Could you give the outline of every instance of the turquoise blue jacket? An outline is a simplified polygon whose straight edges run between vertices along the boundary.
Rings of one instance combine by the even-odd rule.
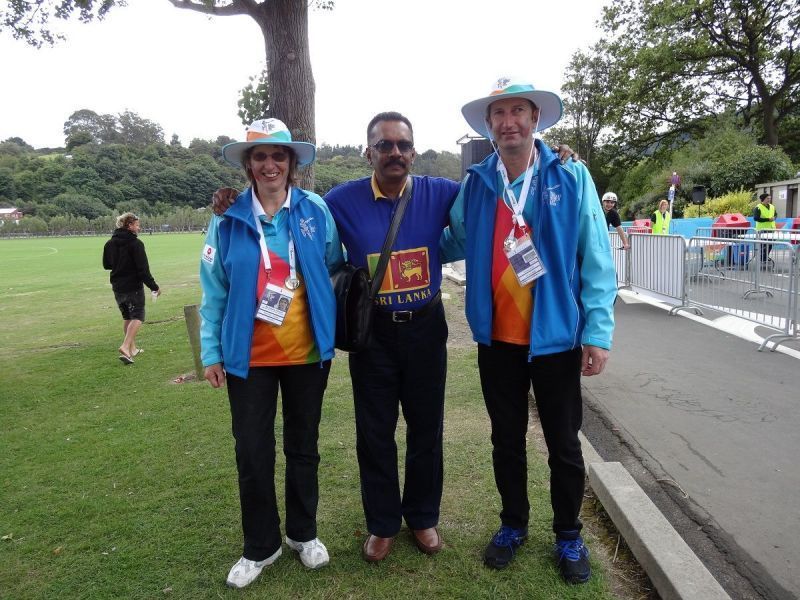
[[[203,294],[200,310],[201,322],[201,358],[204,366],[222,363],[228,373],[244,378],[248,376],[255,314],[257,309],[256,286],[262,258],[259,241],[258,223],[252,213],[252,190],[247,188],[222,216],[213,216],[210,222],[200,266],[200,278]],[[335,301],[329,275],[344,263],[337,230],[327,206],[317,194],[293,187],[288,219],[296,250],[297,264],[305,282],[314,339],[322,361],[334,357]]]
[[[533,234],[533,240],[547,272],[532,288],[534,309],[531,322],[529,358],[570,350],[584,344],[610,349],[614,324],[613,303],[617,292],[616,277],[604,214],[591,177],[586,167],[581,162],[569,161],[565,165],[539,140],[535,140],[540,156],[540,167],[535,189],[528,195],[523,215]],[[498,189],[497,154],[492,154],[480,164],[469,168],[450,214],[450,225],[443,235],[441,245],[443,263],[466,258],[466,314],[476,343],[491,344],[493,301],[491,281],[493,232],[495,225],[496,203],[502,191]],[[521,175],[513,185],[519,194]]]

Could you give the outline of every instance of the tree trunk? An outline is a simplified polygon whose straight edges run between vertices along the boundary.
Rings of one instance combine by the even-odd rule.
[[[270,99],[270,115],[285,122],[295,141],[304,141],[316,144],[315,125],[315,86],[310,59],[308,32],[308,8],[306,0],[272,0],[264,3],[262,16],[258,21],[265,41]],[[314,176],[313,165],[303,170],[300,185],[305,189],[313,190]]]
[[[768,146],[775,147],[778,145],[778,135],[775,114],[775,100],[771,97],[764,96],[762,99],[763,122],[765,141]]]

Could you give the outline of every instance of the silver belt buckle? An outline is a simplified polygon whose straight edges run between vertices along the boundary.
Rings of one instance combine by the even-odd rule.
[[[392,314],[392,321],[396,323],[402,323],[411,321],[413,317],[413,311],[394,311]]]

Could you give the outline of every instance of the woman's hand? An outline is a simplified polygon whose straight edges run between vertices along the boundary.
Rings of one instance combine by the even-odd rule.
[[[204,374],[206,380],[210,383],[213,388],[219,388],[223,386],[225,382],[225,372],[221,363],[217,363],[206,367]]]

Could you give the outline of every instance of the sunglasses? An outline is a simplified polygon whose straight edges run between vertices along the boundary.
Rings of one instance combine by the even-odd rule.
[[[282,151],[277,151],[270,154],[266,152],[260,151],[251,153],[251,159],[258,162],[262,162],[271,157],[274,162],[283,162],[289,159],[289,153]]]
[[[414,146],[413,142],[404,140],[396,141],[382,139],[371,146],[381,154],[389,154],[394,148],[396,146],[401,154],[405,154],[414,150]]]
[[[616,204],[616,201],[614,200],[603,200],[604,203],[607,203]]]

